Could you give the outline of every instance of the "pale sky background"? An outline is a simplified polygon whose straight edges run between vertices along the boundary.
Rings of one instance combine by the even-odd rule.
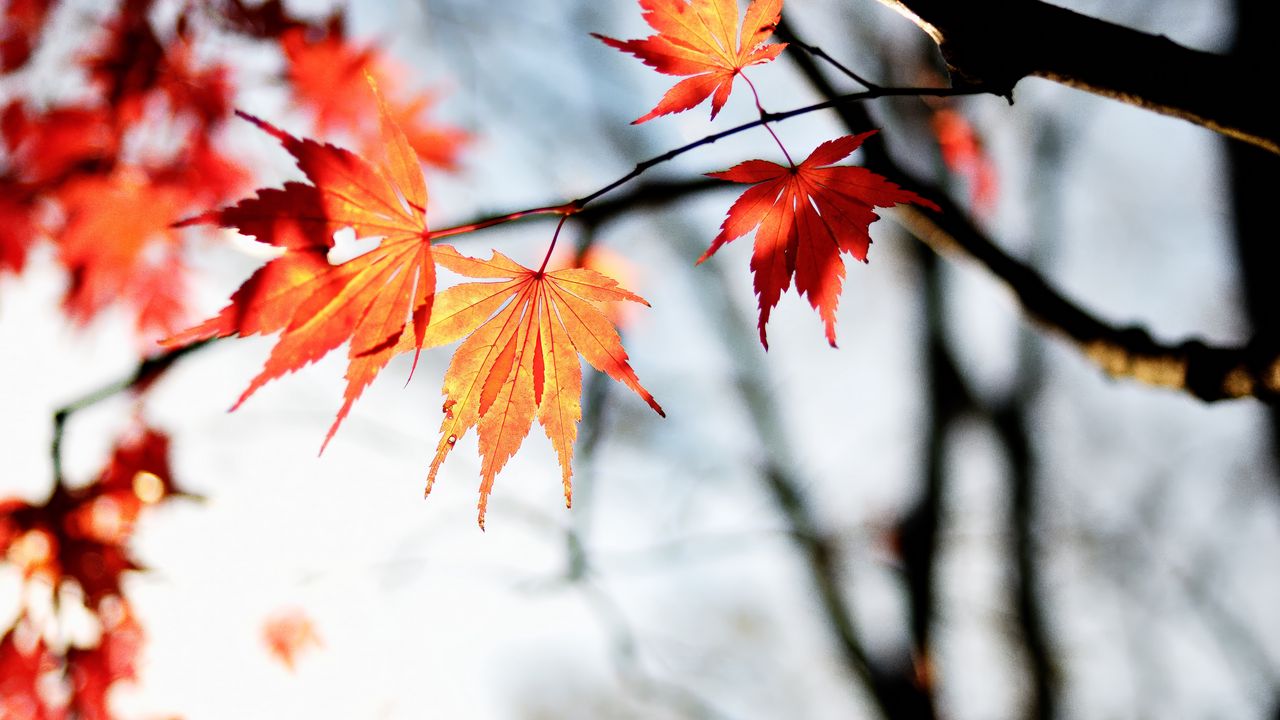
[[[144,401],[144,417],[172,435],[176,479],[205,502],[175,501],[147,515],[137,533],[136,554],[151,571],[128,576],[125,588],[148,634],[139,683],[114,697],[122,717],[246,718],[873,718],[827,635],[806,572],[758,475],[768,453],[788,458],[826,530],[841,539],[847,581],[872,652],[905,641],[905,606],[885,532],[915,495],[922,463],[918,277],[891,216],[874,225],[871,265],[850,264],[840,315],[840,350],[828,349],[816,314],[792,292],[773,314],[767,355],[756,342],[746,239],[724,248],[710,265],[690,270],[734,197],[732,190],[628,217],[603,228],[598,241],[635,265],[633,286],[653,307],[631,315],[624,339],[640,379],[668,411],[664,421],[621,385],[609,389],[602,440],[593,456],[576,459],[576,508],[564,510],[555,459],[539,427],[497,480],[484,533],[474,524],[479,465],[473,434],[457,444],[428,501],[420,497],[436,435],[447,350],[427,352],[407,388],[408,356],[394,361],[358,403],[323,457],[315,456],[341,397],[344,352],[264,387],[236,413],[225,412],[264,361],[273,339],[228,340],[178,363]],[[1063,344],[1049,339],[1035,414],[1048,513],[1040,519],[1052,636],[1063,659],[1065,714],[1080,718],[1260,718],[1280,680],[1277,496],[1256,402],[1204,406],[1181,396],[1107,379]],[[1046,260],[1051,278],[1105,319],[1146,324],[1159,338],[1243,341],[1219,141],[1205,130],[1038,81],[1022,83],[1014,107],[992,98],[964,105],[988,139],[1001,176],[1001,204],[988,226],[1004,248]],[[673,81],[586,36],[590,30],[627,38],[648,34],[634,3],[403,1],[349,5],[353,36],[377,42],[411,69],[415,84],[446,89],[440,115],[478,135],[460,176],[429,175],[432,225],[569,199],[608,183],[641,159],[754,117],[750,96],[740,91],[712,126],[706,108],[632,127]],[[975,421],[948,438],[952,472],[942,558],[937,657],[942,708],[949,718],[977,720],[1015,716],[1026,690],[1015,643],[1006,568],[1004,464],[990,429]],[[54,408],[127,373],[135,360],[127,318],[111,312],[87,328],[71,327],[56,310],[63,277],[45,246],[21,278],[0,277],[0,490],[38,499],[49,489],[48,447]],[[978,268],[948,269],[948,324],[974,391],[995,398],[1007,392],[1020,317],[1006,292]],[[871,0],[792,0],[787,11],[805,38],[875,77],[888,77],[857,45],[862,36],[918,42],[916,29]],[[1208,50],[1225,46],[1230,20],[1211,3],[1062,2]],[[121,397],[74,416],[66,440],[68,475],[84,482],[100,467],[134,407]],[[199,309],[212,313],[259,262],[228,234],[193,244]],[[1044,179],[1031,175],[1034,134],[1047,118],[1059,123],[1067,142],[1055,243],[1038,243],[1046,221],[1033,210]],[[268,655],[260,637],[265,619],[291,606],[311,617],[324,644],[288,671]],[[764,132],[746,133],[661,166],[653,177],[683,177],[777,152]],[[540,259],[554,224],[534,220],[470,236],[457,247],[475,255],[495,247],[526,263]],[[814,99],[786,60],[749,71],[770,110],[797,107]],[[261,164],[261,185],[278,185],[296,172],[268,137],[237,123],[224,139]],[[761,443],[733,386],[741,367],[758,374],[776,405],[777,433]],[[1225,643],[1184,589],[1187,578],[1208,581],[1215,602],[1250,631],[1255,653]],[[272,88],[245,90],[237,106],[301,133],[308,121]],[[783,123],[778,131],[795,155],[844,132],[821,113]],[[568,528],[584,533],[594,567],[585,580],[566,581]],[[254,48],[231,47],[247,85],[273,70],[280,58]],[[0,613],[12,612],[18,577],[0,569]],[[57,54],[41,58],[32,81],[57,76]],[[892,147],[909,154],[911,140],[887,129]]]

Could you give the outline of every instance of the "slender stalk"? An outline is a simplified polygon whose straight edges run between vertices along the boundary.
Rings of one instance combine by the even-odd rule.
[[[572,213],[567,212],[562,215],[555,229],[552,239],[537,274],[538,276],[542,276],[556,245],[560,233],[566,221]]]
[[[752,81],[743,73],[738,73],[750,88],[754,98],[756,107],[762,120],[762,126],[768,131],[780,148],[790,167],[794,168],[796,165],[782,142],[776,133],[764,119],[768,114],[763,107],[756,87]]]

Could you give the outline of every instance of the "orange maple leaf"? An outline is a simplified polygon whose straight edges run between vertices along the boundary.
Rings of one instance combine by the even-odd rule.
[[[666,415],[650,393],[641,386],[613,325],[598,306],[607,302],[627,300],[648,305],[642,298],[622,288],[612,279],[589,269],[532,270],[495,251],[488,261],[462,256],[449,246],[435,247],[437,263],[461,275],[485,281],[458,284],[438,294],[428,337],[430,344],[444,344],[464,337],[444,377],[444,415],[438,447],[429,472],[426,490],[429,494],[438,470],[457,440],[469,429],[477,426],[482,476],[478,506],[481,529],[494,478],[520,446],[537,417],[558,455],[566,501],[571,502],[572,450],[581,413],[581,357],[597,369],[634,390],[660,415]]]
[[[711,119],[714,119],[729,97],[734,79],[745,67],[772,61],[786,47],[785,43],[765,45],[780,17],[783,0],[751,0],[738,33],[738,11],[736,0],[640,0],[645,20],[659,33],[644,39],[622,41],[595,33],[591,34],[612,47],[632,54],[660,73],[691,76],[673,86],[650,112],[632,122],[638,124],[662,115],[685,111],[712,97]]]
[[[237,407],[265,383],[317,360],[349,340],[350,377],[358,367],[368,383],[392,356],[388,351],[411,324],[415,346],[421,350],[435,291],[435,270],[425,216],[427,190],[418,159],[384,102],[379,103],[385,158],[374,165],[342,148],[297,138],[251,115],[241,115],[279,140],[312,184],[289,182],[281,189],[265,189],[233,206],[183,221],[180,225],[207,223],[235,229],[284,250],[284,254],[263,266],[233,294],[230,304],[218,315],[165,341],[171,347],[213,337],[282,332],[267,361],[233,407]],[[340,264],[331,264],[328,254],[334,246],[333,233],[351,227],[357,238],[383,238],[376,249]],[[342,406],[324,443],[331,438],[364,384]]]
[[[934,203],[862,167],[831,166],[856,150],[876,130],[853,136],[846,136],[821,143],[801,164],[788,167],[764,160],[750,160],[709,176],[735,182],[753,184],[732,205],[718,235],[697,263],[705,261],[724,244],[757,228],[751,264],[760,313],[758,326],[762,343],[767,350],[766,326],[771,311],[794,277],[797,290],[823,318],[829,344],[836,346],[835,314],[845,273],[841,251],[865,263],[870,242],[869,224],[878,219],[874,207],[890,207],[899,203],[912,203],[938,210]]]

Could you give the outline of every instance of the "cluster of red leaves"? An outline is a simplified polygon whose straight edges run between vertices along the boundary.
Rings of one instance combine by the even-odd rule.
[[[546,260],[536,272],[496,252],[487,260],[465,257],[449,246],[433,245],[426,218],[427,190],[419,163],[442,164],[439,158],[425,156],[404,129],[404,107],[383,100],[367,50],[353,53],[332,42],[336,29],[319,38],[292,29],[285,42],[298,91],[317,93],[317,121],[322,128],[351,128],[379,117],[380,141],[360,154],[293,136],[254,116],[244,116],[280,142],[310,182],[265,189],[235,205],[191,218],[185,224],[214,224],[234,229],[284,251],[243,283],[220,314],[165,341],[174,347],[218,336],[281,333],[263,369],[242,394],[240,403],[265,383],[315,361],[346,342],[348,361],[346,398],[326,438],[326,445],[358,396],[395,355],[462,340],[445,375],[442,431],[426,482],[428,492],[452,446],[472,427],[477,429],[481,459],[479,518],[481,528],[494,479],[522,444],[536,417],[559,456],[566,502],[571,500],[572,450],[581,413],[581,359],[635,390],[659,415],[663,410],[638,381],[605,308],[618,301],[645,302],[606,276],[586,268],[546,271]],[[767,349],[766,323],[781,294],[794,283],[824,320],[828,341],[835,346],[835,314],[845,273],[842,253],[865,262],[876,208],[908,202],[934,207],[930,202],[863,168],[833,165],[853,153],[871,132],[825,142],[798,166],[752,159],[713,177],[753,185],[734,204],[704,260],[725,243],[756,229],[756,246],[751,265],[760,302],[760,336]],[[659,33],[643,40],[622,41],[597,35],[608,45],[634,54],[662,73],[693,76],[677,84],[641,122],[712,100],[712,117],[722,108],[743,68],[773,60],[785,46],[766,44],[781,13],[781,0],[753,0],[740,26],[734,0],[641,0],[647,22]],[[377,248],[346,262],[331,262],[335,232],[348,227],[360,238],[380,238]],[[436,291],[436,265],[475,280]],[[344,88],[342,103],[322,103],[335,86]],[[358,87],[361,69],[373,91]],[[323,75],[325,85],[308,90]]]
[[[871,132],[826,141],[799,165],[750,160],[710,177],[753,185],[731,206],[720,232],[698,262],[704,261],[726,243],[756,229],[751,265],[760,313],[758,326],[762,345],[767,349],[766,325],[773,308],[792,283],[823,319],[827,341],[835,347],[835,315],[845,275],[843,252],[865,263],[870,242],[869,224],[879,218],[873,209],[910,202],[937,210],[936,205],[866,169],[832,165],[853,153]],[[712,120],[728,100],[734,80],[749,66],[771,62],[787,45],[766,45],[780,17],[783,0],[751,0],[739,26],[736,0],[640,0],[646,22],[659,33],[644,39],[623,41],[595,35],[610,46],[634,55],[656,70],[669,75],[692,75],[671,88],[654,109],[634,122],[640,123],[661,115],[685,111],[712,97]]]
[[[63,303],[69,316],[84,323],[118,302],[132,312],[141,336],[154,336],[173,330],[184,318],[185,276],[181,260],[181,237],[169,227],[184,210],[214,202],[235,192],[247,180],[244,169],[212,145],[209,139],[229,114],[233,92],[224,66],[196,62],[191,38],[181,27],[163,38],[147,19],[153,0],[127,0],[78,63],[92,90],[79,102],[46,106],[39,99],[15,98],[4,107],[0,132],[5,158],[0,175],[0,271],[21,272],[30,248],[43,238],[53,243],[70,279]],[[36,11],[23,10],[27,23],[10,28],[15,45],[31,45],[58,4],[45,2]],[[169,118],[173,136],[172,148],[156,148],[147,141],[157,118]],[[30,55],[15,53],[10,70],[19,69]],[[35,3],[10,4],[10,14]]]
[[[463,340],[445,377],[445,420],[427,484],[428,492],[445,455],[469,428],[478,427],[482,460],[479,518],[482,527],[493,479],[522,443],[535,417],[542,423],[560,458],[567,502],[570,497],[572,447],[580,417],[581,373],[579,357],[635,390],[659,413],[663,411],[639,383],[602,304],[620,300],[643,301],[600,273],[587,269],[531,270],[497,253],[487,261],[463,256],[447,245],[432,246],[426,219],[427,191],[418,155],[370,76],[371,95],[380,119],[381,151],[375,162],[338,147],[295,137],[257,118],[245,117],[279,140],[311,183],[286,183],[282,189],[267,188],[231,207],[197,216],[185,222],[219,224],[285,251],[246,280],[220,314],[166,341],[174,347],[213,337],[281,332],[263,369],[242,394],[239,403],[267,382],[296,370],[348,342],[347,392],[325,442],[329,441],[359,395],[395,355]],[[337,265],[328,261],[336,230],[352,228],[357,238],[382,238],[376,249]],[[436,291],[436,264],[465,277],[485,280]]]
[[[290,15],[278,0],[261,4],[233,0],[189,5],[169,26],[158,29],[152,21],[154,0],[125,0],[77,64],[93,90],[78,101],[48,106],[39,98],[13,98],[0,111],[0,272],[22,272],[31,249],[41,240],[52,243],[69,279],[63,307],[71,318],[85,324],[111,305],[129,310],[144,341],[171,334],[188,320],[184,235],[171,226],[177,219],[235,196],[248,183],[249,171],[212,141],[231,116],[235,91],[228,66],[198,58],[197,45],[213,33],[230,31],[276,44],[287,61],[283,79],[301,108],[312,111],[319,129],[347,131],[363,147],[377,140],[377,130],[368,126],[375,107],[343,94],[368,71],[392,76],[394,67],[370,47],[357,46],[343,36],[341,15],[325,23],[306,23]],[[425,116],[433,97],[397,89],[396,111],[410,129],[412,138],[439,167],[454,167],[466,137],[461,131],[430,122]],[[23,70],[58,2],[13,1],[6,7],[0,47],[5,72]]]
[[[86,609],[98,619],[101,634],[95,646],[54,649],[36,629],[27,607],[0,640],[0,718],[74,718],[104,720],[111,718],[107,695],[114,684],[135,679],[135,664],[144,637],[120,585],[123,572],[140,569],[128,552],[137,519],[147,509],[183,493],[175,486],[169,464],[169,437],[144,426],[120,441],[103,471],[90,484],[72,490],[59,483],[46,501],[36,505],[13,499],[0,501],[0,555],[20,570],[26,582],[44,584],[57,594],[68,584],[78,588]],[[49,693],[50,686],[62,686],[67,692]]]
[[[214,140],[232,117],[236,92],[230,68],[207,53],[207,41],[229,33],[275,46],[286,61],[281,79],[300,109],[311,113],[320,127],[345,133],[363,148],[377,141],[376,102],[340,97],[341,83],[363,82],[366,71],[383,76],[396,92],[392,107],[433,165],[454,168],[466,134],[427,119],[433,97],[393,84],[394,67],[369,46],[356,46],[343,36],[341,16],[319,23],[293,17],[280,0],[218,0],[183,4],[167,25],[157,25],[157,0],[121,0],[76,59],[74,69],[89,89],[77,98],[52,102],[32,80],[39,70],[31,64],[59,12],[84,12],[53,0],[10,0],[0,11],[0,64],[9,94],[0,106],[0,274],[24,272],[32,249],[47,242],[68,277],[63,303],[67,316],[86,324],[109,306],[131,312],[142,339],[169,335],[187,322],[187,279],[182,265],[189,234],[175,227],[176,220],[236,196],[249,182],[249,171]],[[87,611],[99,620],[100,640],[94,647],[71,647],[41,622],[29,596],[13,625],[0,634],[0,718],[110,719],[108,696],[114,684],[132,679],[143,635],[121,586],[123,572],[139,569],[128,550],[137,518],[149,507],[177,494],[168,466],[168,437],[144,428],[119,443],[106,469],[90,484],[72,489],[57,478],[48,499],[39,504],[0,499],[0,558],[18,568],[29,588],[43,586],[64,601],[76,587]],[[152,378],[143,378],[131,388],[144,394]],[[418,162],[406,148],[400,169]],[[425,189],[413,197],[425,205]]]
[[[336,132],[344,132],[354,136],[360,154],[375,155],[380,151],[381,140],[378,125],[379,107],[369,92],[367,78],[371,77],[386,96],[389,112],[420,159],[430,165],[445,170],[457,170],[459,153],[469,140],[468,134],[459,129],[434,122],[425,115],[437,100],[431,92],[409,92],[402,87],[405,71],[372,45],[356,45],[345,38],[339,17],[322,29],[295,27],[283,33],[281,41],[287,61],[287,77],[300,104],[314,111],[316,133],[327,136]]]

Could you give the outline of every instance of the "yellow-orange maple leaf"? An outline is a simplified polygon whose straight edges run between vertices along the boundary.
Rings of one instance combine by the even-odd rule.
[[[548,271],[528,269],[496,251],[489,260],[465,257],[449,246],[435,246],[436,263],[463,276],[484,280],[452,286],[438,294],[425,344],[443,344],[467,336],[457,350],[444,378],[445,413],[436,454],[431,464],[426,489],[429,493],[439,468],[458,439],[473,426],[477,428],[482,465],[478,509],[481,528],[495,476],[519,448],[537,417],[558,455],[567,505],[571,501],[572,451],[581,414],[581,357],[597,369],[634,390],[660,415],[666,415],[650,393],[641,386],[615,329],[598,305],[615,301],[647,302],[598,272],[581,268]]]
[[[435,293],[435,272],[425,216],[427,192],[419,160],[384,103],[379,103],[385,158],[373,164],[343,149],[295,137],[255,117],[242,115],[280,141],[312,184],[289,182],[281,189],[265,189],[233,206],[193,218],[181,224],[210,223],[232,228],[286,251],[250,276],[219,315],[166,341],[174,347],[210,337],[282,332],[265,365],[236,403],[236,407],[266,382],[315,361],[349,340],[348,394],[326,439],[327,443],[361,391],[393,355],[392,350],[411,324],[413,345],[421,349]],[[378,248],[340,264],[331,264],[328,253],[334,245],[333,233],[351,227],[358,238],[382,237]]]
[[[746,66],[772,61],[786,47],[785,43],[765,45],[780,17],[783,0],[752,0],[743,19],[740,33],[737,25],[738,11],[736,0],[640,0],[645,19],[658,33],[647,38],[623,41],[593,33],[595,37],[613,47],[633,55],[663,74],[691,76],[673,86],[650,112],[632,122],[638,124],[662,115],[689,110],[711,96],[712,100],[711,118],[714,119],[729,97],[734,80]]]

